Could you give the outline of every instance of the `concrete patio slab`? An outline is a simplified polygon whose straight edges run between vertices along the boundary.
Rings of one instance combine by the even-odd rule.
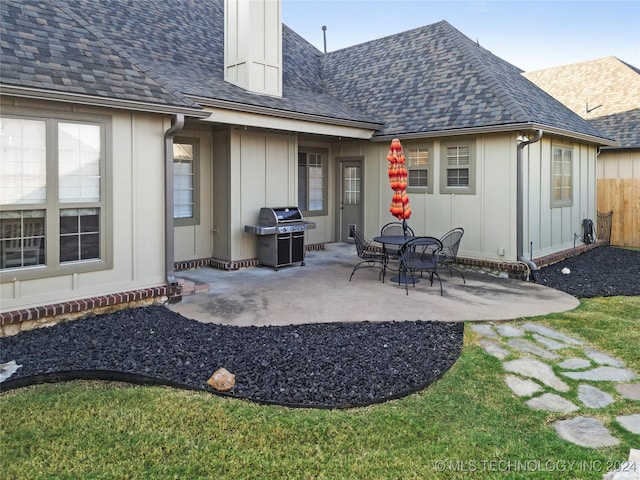
[[[414,286],[409,284],[409,294],[405,295],[405,286],[390,281],[388,274],[384,284],[378,280],[378,270],[371,268],[359,269],[350,282],[349,277],[354,265],[359,261],[353,244],[345,243],[326,244],[325,250],[307,252],[304,267],[298,264],[281,268],[277,271],[270,267],[252,267],[234,271],[225,271],[209,268],[177,272],[178,277],[209,285],[209,291],[187,297],[168,308],[187,317],[201,321],[242,326],[255,325],[280,325],[328,322],[432,320],[442,321],[489,320],[509,320],[571,310],[579,305],[579,301],[571,295],[530,282],[498,278],[474,272],[465,272],[466,285],[459,276],[450,277],[447,272],[440,272],[445,295],[441,296],[436,281],[432,287],[426,277]]]

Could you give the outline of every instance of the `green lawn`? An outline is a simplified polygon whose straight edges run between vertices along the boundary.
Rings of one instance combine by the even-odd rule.
[[[0,464],[3,479],[70,478],[114,478],[347,479],[518,478],[600,479],[609,465],[626,459],[630,448],[640,448],[640,436],[629,434],[611,421],[614,415],[640,413],[639,402],[617,400],[612,406],[596,411],[585,409],[569,416],[531,410],[505,386],[500,361],[485,354],[476,344],[474,334],[466,328],[463,354],[450,371],[423,392],[371,407],[346,410],[289,409],[221,398],[210,394],[103,382],[75,382],[34,386],[0,395],[2,452]],[[576,311],[540,317],[535,320],[580,338],[625,361],[629,367],[640,373],[640,297],[614,297],[584,300]],[[599,417],[622,442],[616,447],[597,449],[582,448],[558,439],[550,423],[580,414]],[[600,388],[613,392],[613,385],[606,382]]]

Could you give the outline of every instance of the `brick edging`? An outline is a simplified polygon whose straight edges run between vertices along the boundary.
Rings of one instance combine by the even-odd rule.
[[[42,326],[47,326],[64,321],[79,318],[93,313],[116,310],[121,308],[152,303],[163,303],[174,301],[180,297],[180,287],[162,286],[154,287],[111,294],[83,299],[75,300],[5,312],[0,313],[0,336],[12,335],[23,330],[28,330]]]
[[[572,248],[534,259],[534,262],[540,267],[547,266],[561,261],[567,258],[581,254],[585,252],[601,246],[608,245],[603,241],[599,240],[591,244],[583,244]]]
[[[242,268],[257,266],[260,261],[256,258],[242,260],[232,261],[220,259],[214,257],[210,257],[186,261],[175,262],[174,267],[175,271],[181,271],[205,267],[209,266],[210,267],[225,270],[233,271]],[[318,244],[313,244],[305,245],[305,251],[310,251],[325,250],[325,245],[323,242]]]

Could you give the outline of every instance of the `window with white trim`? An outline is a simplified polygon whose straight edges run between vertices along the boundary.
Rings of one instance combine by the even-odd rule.
[[[406,153],[405,157],[406,166],[408,173],[407,186],[410,191],[432,193],[433,189],[433,175],[429,147],[423,146],[407,146],[405,149]]]
[[[23,271],[27,278],[102,269],[110,266],[106,249],[106,209],[105,186],[107,119],[77,115],[65,118],[60,115],[12,115],[9,107],[0,118],[0,270],[15,270],[14,278],[21,278]]]
[[[441,166],[440,189],[441,193],[475,194],[475,170],[474,145],[471,143],[444,143],[441,149],[442,153]]]
[[[327,160],[328,156],[326,150],[304,149],[300,149],[298,156],[298,208],[306,215],[323,215],[327,213],[327,177],[328,169]]]
[[[553,146],[552,149],[551,174],[551,207],[572,206],[572,199],[573,167],[572,159],[573,148]]]
[[[174,226],[195,225],[199,224],[198,177],[198,166],[199,146],[196,139],[187,139],[175,138],[173,146],[174,186]]]

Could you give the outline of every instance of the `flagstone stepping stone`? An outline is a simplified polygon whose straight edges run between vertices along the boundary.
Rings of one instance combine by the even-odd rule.
[[[597,367],[597,368],[590,370],[578,372],[561,372],[561,374],[573,379],[596,381],[627,381],[637,378],[637,374],[631,370],[612,367]]]
[[[581,341],[573,338],[548,327],[530,322],[520,325],[525,330],[543,335],[563,342],[570,345],[581,345],[584,343]]]
[[[494,338],[498,338],[498,336],[491,325],[478,323],[480,324],[471,324],[471,330],[480,335],[487,337]]]
[[[558,364],[558,366],[564,369],[573,370],[583,369],[591,366],[591,362],[588,360],[580,358],[570,358]]]
[[[500,325],[496,327],[499,334],[506,337],[519,337],[524,336],[524,331],[520,328],[509,325]]]
[[[593,448],[598,448],[612,446],[619,444],[619,440],[611,435],[609,431],[599,420],[593,418],[580,416],[569,420],[564,420],[558,421],[553,424],[556,432],[560,438],[581,446]]]
[[[538,346],[527,340],[518,338],[510,339],[507,343],[507,345],[519,351],[533,354],[542,358],[549,359],[556,359],[561,357],[557,354],[549,351],[543,348]]]
[[[640,384],[618,384],[614,386],[618,392],[622,397],[627,399],[640,401]]]
[[[568,345],[546,337],[536,333],[535,332],[532,336],[537,342],[543,344],[547,348],[551,350],[557,350],[569,347]]]
[[[614,402],[613,396],[593,386],[585,384],[581,384],[578,388],[578,398],[584,405],[590,408],[603,408]]]
[[[499,346],[499,344],[494,341],[486,339],[480,339],[478,342],[485,352],[486,353],[497,358],[501,360],[505,359],[511,353]]]
[[[530,396],[537,392],[542,390],[542,387],[534,381],[528,379],[524,379],[511,375],[506,375],[504,379],[508,387],[519,397],[525,397]]]
[[[571,402],[556,394],[550,393],[546,393],[538,397],[533,398],[525,402],[528,406],[536,410],[542,410],[563,413],[570,413],[579,409],[580,408]]]
[[[536,359],[526,358],[523,358],[503,363],[503,368],[507,371],[538,380],[544,384],[560,392],[566,392],[571,388],[567,384],[557,377],[550,366]]]
[[[584,351],[586,356],[595,362],[601,365],[606,365],[616,367],[621,367],[625,366],[624,362],[613,357],[612,357],[605,353],[592,348],[586,348]]]
[[[616,417],[616,421],[624,428],[630,432],[636,434],[640,434],[640,414],[630,414],[632,415],[618,416]]]

